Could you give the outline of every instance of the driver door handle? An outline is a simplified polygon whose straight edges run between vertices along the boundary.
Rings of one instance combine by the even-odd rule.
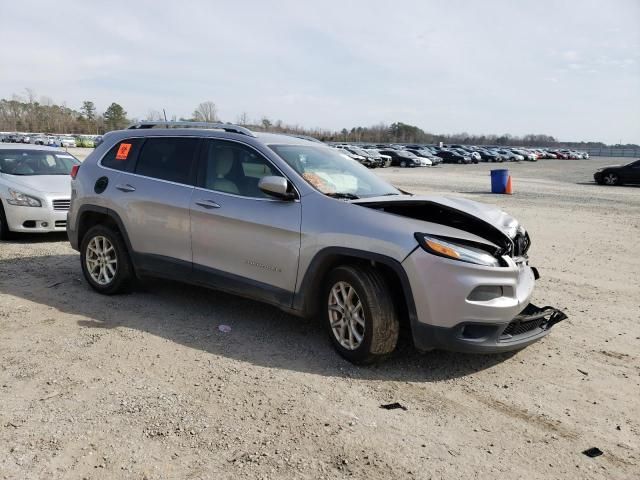
[[[136,188],[128,184],[119,184],[121,185],[117,185],[115,188],[123,192],[133,192],[137,189]]]
[[[207,209],[221,208],[219,204],[212,200],[201,200],[194,202],[198,205]]]

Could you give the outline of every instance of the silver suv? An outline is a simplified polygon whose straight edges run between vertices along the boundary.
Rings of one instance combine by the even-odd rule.
[[[80,251],[83,274],[93,289],[107,295],[128,290],[138,277],[158,276],[211,287],[272,304],[298,316],[320,315],[338,352],[354,363],[369,363],[394,351],[402,324],[410,330],[415,346],[422,350],[437,348],[471,352],[499,352],[523,348],[547,334],[552,326],[567,317],[552,307],[539,308],[529,303],[538,273],[528,263],[527,252],[530,242],[527,232],[514,218],[495,208],[463,199],[412,195],[393,187],[361,165],[319,142],[294,136],[253,132],[230,124],[163,123],[143,123],[105,135],[103,143],[72,174],[72,196],[67,225],[71,246]]]

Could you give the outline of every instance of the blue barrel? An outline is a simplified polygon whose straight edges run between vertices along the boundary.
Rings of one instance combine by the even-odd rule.
[[[504,194],[506,190],[509,173],[509,169],[492,169],[491,172],[491,193],[495,193]]]

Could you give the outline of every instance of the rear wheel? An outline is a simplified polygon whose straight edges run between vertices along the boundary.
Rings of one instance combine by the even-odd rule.
[[[116,231],[103,225],[96,225],[89,230],[82,239],[81,250],[81,266],[85,278],[92,288],[100,293],[110,295],[128,291],[131,287],[134,278],[133,269],[130,259],[121,235]]]
[[[360,364],[369,364],[384,358],[396,348],[399,332],[399,320],[388,284],[380,272],[368,266],[342,266],[335,269],[329,274],[323,293],[326,323],[333,345],[342,356],[353,363]]]

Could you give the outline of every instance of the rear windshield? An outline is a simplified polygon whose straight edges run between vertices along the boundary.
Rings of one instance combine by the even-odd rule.
[[[81,164],[76,158],[65,152],[59,152],[32,150],[6,150],[2,149],[0,152],[0,173],[11,175],[25,176],[48,175],[69,175],[73,166]]]

